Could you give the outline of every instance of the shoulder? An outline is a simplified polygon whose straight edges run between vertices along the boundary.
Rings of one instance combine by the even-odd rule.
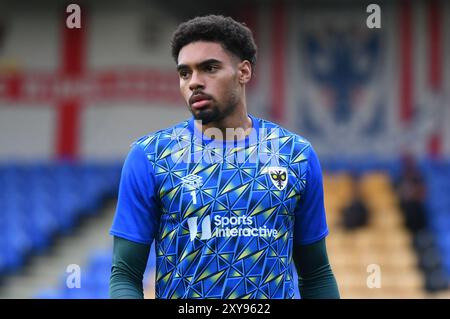
[[[311,152],[314,152],[312,145],[308,139],[281,126],[280,125],[265,119],[257,119],[259,122],[259,127],[263,129],[263,134],[271,135],[269,134],[274,134],[279,137],[280,148],[290,148],[292,157],[299,156],[302,154],[307,158]]]
[[[175,143],[180,136],[189,134],[188,125],[188,120],[187,120],[170,127],[166,128],[144,135],[137,139],[129,146],[133,149],[138,148],[144,152],[150,160],[158,158],[161,153],[165,151],[170,153],[170,146]]]

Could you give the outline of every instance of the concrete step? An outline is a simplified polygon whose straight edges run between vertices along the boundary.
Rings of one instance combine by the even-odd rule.
[[[108,234],[114,214],[116,201],[109,201],[98,215],[89,217],[81,222],[81,223],[72,234],[59,238],[51,248],[43,255],[32,257],[25,267],[17,273],[6,278],[0,288],[0,298],[5,299],[13,298],[20,299],[26,299],[33,298],[40,290],[50,288],[57,288],[65,280],[65,276],[68,265],[75,264],[80,266],[82,277],[83,273],[83,268],[86,264],[90,254],[93,250],[100,249],[112,249],[112,237]]]

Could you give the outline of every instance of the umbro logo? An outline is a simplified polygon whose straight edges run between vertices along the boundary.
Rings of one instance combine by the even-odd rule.
[[[181,178],[183,187],[194,189],[199,189],[203,184],[203,180],[201,176],[194,174],[190,174]]]

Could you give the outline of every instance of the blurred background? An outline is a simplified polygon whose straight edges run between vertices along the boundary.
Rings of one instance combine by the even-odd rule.
[[[248,88],[248,107],[250,113],[276,122],[309,139],[319,155],[324,173],[325,202],[330,233],[327,240],[330,259],[343,298],[450,298],[450,124],[450,25],[450,4],[446,1],[373,1],[381,7],[381,29],[370,29],[366,26],[368,1],[205,1],[145,0],[76,1],[81,9],[81,29],[68,29],[66,25],[68,1],[25,2],[0,0],[0,247],[0,298],[108,298],[112,238],[107,234],[113,218],[121,167],[131,143],[144,134],[170,126],[191,116],[180,96],[174,62],[170,56],[170,36],[179,23],[195,16],[211,13],[229,15],[246,24],[253,30],[259,51],[256,73]],[[154,260],[151,256],[144,280],[145,297],[154,298]]]

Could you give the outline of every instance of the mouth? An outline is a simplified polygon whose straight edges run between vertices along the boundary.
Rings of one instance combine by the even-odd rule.
[[[202,94],[195,94],[197,95],[193,95],[189,100],[189,104],[191,105],[192,109],[201,109],[205,107],[209,104],[210,104],[212,99],[208,95]]]

